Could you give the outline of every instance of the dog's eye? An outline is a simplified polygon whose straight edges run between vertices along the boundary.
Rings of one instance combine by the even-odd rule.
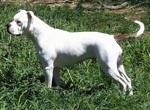
[[[18,20],[16,22],[18,26],[21,26],[22,24],[22,22]]]
[[[20,24],[22,22],[20,21],[16,21],[17,24]]]

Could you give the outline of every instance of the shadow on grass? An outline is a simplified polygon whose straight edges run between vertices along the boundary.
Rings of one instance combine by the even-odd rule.
[[[79,89],[78,85],[74,84],[73,82],[69,81],[66,83],[65,84],[62,80],[61,83],[61,90],[64,89],[62,90],[73,91],[71,90],[75,91],[78,90],[78,93],[81,94],[85,94],[90,95],[98,91],[106,90],[107,89],[111,86],[112,80],[109,80],[108,84],[102,83],[103,84],[98,84],[94,86],[94,84],[91,88],[83,89]],[[42,75],[36,78],[36,79],[40,81],[42,83],[46,82],[45,81],[44,75]],[[53,79],[52,86],[53,87],[54,87],[55,89],[56,85],[54,80]]]

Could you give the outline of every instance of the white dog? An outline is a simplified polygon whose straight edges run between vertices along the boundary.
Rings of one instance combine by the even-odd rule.
[[[120,38],[126,38],[120,35],[110,35],[102,33],[96,32],[69,32],[57,29],[52,28],[37,17],[35,16],[33,12],[30,11],[20,10],[14,17],[13,21],[7,25],[7,28],[8,32],[14,35],[19,35],[23,34],[27,36],[32,39],[32,40],[35,45],[38,55],[39,58],[42,64],[44,71],[46,80],[49,88],[52,86],[52,78],[54,77],[55,82],[57,86],[60,86],[60,84],[59,69],[62,67],[69,66],[82,61],[86,59],[92,58],[96,58],[99,62],[103,71],[107,74],[112,78],[120,83],[123,87],[123,89],[124,93],[125,93],[129,92],[129,96],[133,94],[130,78],[126,75],[121,59],[122,54],[122,50],[120,46],[118,45],[116,41]],[[144,26],[142,22],[136,21],[140,26],[141,27],[139,31],[134,35],[136,36],[134,37],[139,36],[143,33],[144,29]],[[127,36],[132,38],[132,35]]]

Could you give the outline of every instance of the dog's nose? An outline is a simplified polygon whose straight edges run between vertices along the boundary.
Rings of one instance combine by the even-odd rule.
[[[11,24],[7,24],[7,26],[6,24],[7,28],[11,27]]]

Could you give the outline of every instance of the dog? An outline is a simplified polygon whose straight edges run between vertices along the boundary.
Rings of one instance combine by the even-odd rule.
[[[133,35],[127,35],[127,37],[125,37],[121,35],[111,35],[103,33],[97,32],[70,32],[58,29],[51,27],[44,22],[36,16],[34,14],[32,11],[20,10],[14,17],[13,21],[7,24],[7,30],[10,34],[17,35],[21,35],[23,34],[27,36],[32,40],[34,44],[39,58],[43,67],[44,72],[45,74],[45,78],[50,89],[52,86],[52,81],[53,77],[57,86],[60,86],[60,77],[59,72],[60,68],[69,66],[74,65],[74,64],[90,58],[96,58],[100,64],[103,71],[109,76],[121,84],[123,88],[123,92],[126,94],[133,95],[132,85],[131,84],[131,80],[127,75],[124,69],[124,67],[121,59],[122,55],[122,50],[121,48],[116,41],[118,41],[123,38],[133,37]],[[140,29],[136,34],[135,32],[134,37],[137,37],[144,33],[144,25],[143,23],[139,21],[134,21],[140,25]]]

